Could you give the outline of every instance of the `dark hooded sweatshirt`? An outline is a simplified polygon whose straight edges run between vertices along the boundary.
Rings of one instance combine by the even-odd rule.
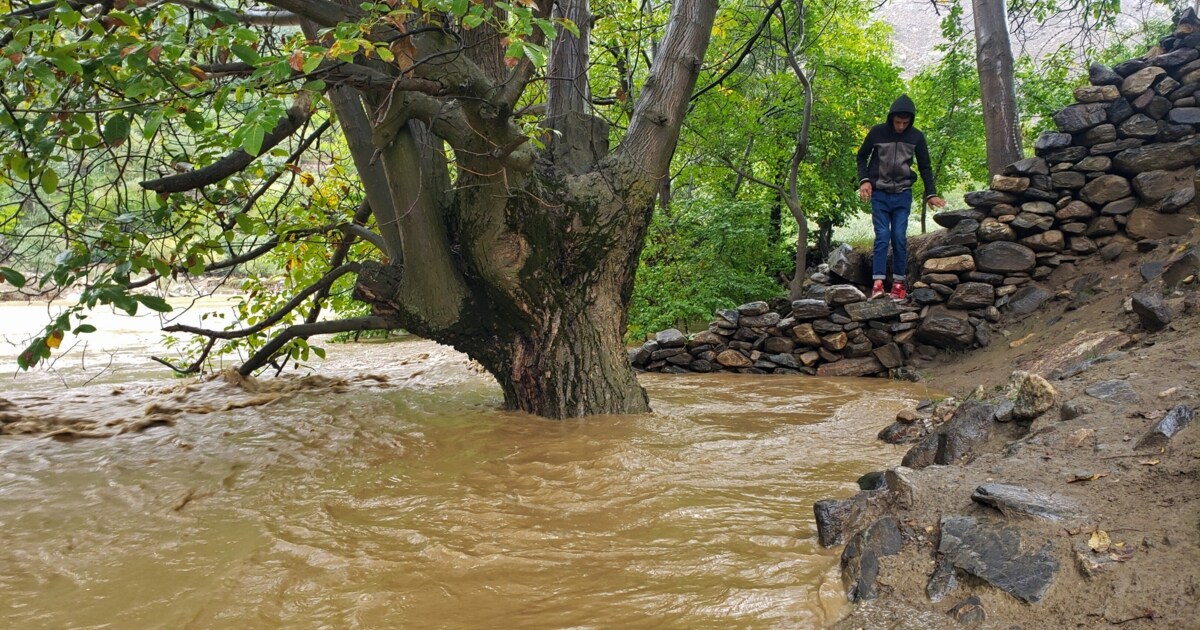
[[[896,193],[911,189],[916,180],[916,175],[912,169],[912,161],[916,159],[921,178],[925,186],[925,198],[937,196],[936,187],[930,164],[928,149],[924,134],[911,124],[903,133],[897,134],[892,125],[892,118],[898,114],[906,114],[915,120],[915,105],[907,95],[901,95],[891,106],[886,123],[872,126],[857,154],[859,186],[865,181],[870,181],[874,189],[891,193]]]

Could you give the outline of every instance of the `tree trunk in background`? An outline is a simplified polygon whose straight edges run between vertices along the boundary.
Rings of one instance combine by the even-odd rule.
[[[1008,164],[1023,159],[1018,113],[1015,96],[1013,60],[1004,3],[996,0],[973,0],[973,9],[976,34],[977,64],[979,73],[985,125],[987,159],[989,175],[1000,174]]]

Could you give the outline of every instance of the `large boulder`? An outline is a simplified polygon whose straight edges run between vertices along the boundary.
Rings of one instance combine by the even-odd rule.
[[[995,241],[980,246],[975,253],[975,268],[980,271],[1001,274],[1021,273],[1031,271],[1036,265],[1036,256],[1033,250],[1023,245],[1007,241]]]
[[[1127,179],[1118,175],[1109,174],[1097,178],[1085,185],[1080,192],[1080,197],[1086,202],[1093,205],[1101,205],[1129,196],[1130,192],[1130,185]]]
[[[1088,103],[1068,106],[1055,114],[1053,118],[1060,131],[1064,133],[1076,133],[1103,123],[1107,118],[1107,103]]]
[[[1174,170],[1193,165],[1200,159],[1200,137],[1194,137],[1180,142],[1164,143],[1157,143],[1122,151],[1114,157],[1114,168],[1120,172],[1132,175],[1151,170]]]
[[[930,308],[930,312],[918,327],[916,335],[917,339],[929,345],[945,348],[965,348],[970,347],[974,340],[975,332],[965,313],[951,310],[939,305]]]

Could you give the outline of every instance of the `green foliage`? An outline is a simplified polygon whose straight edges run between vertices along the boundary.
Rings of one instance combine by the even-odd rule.
[[[635,341],[665,328],[708,322],[716,308],[725,308],[782,294],[770,271],[784,266],[791,253],[771,244],[769,210],[763,202],[732,202],[696,200],[673,205],[671,214],[661,213],[652,222],[638,273],[630,313],[628,338]]]

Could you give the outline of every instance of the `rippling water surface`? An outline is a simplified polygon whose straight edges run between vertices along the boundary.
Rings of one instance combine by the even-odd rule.
[[[738,376],[646,376],[655,414],[554,421],[498,411],[500,390],[460,355],[426,341],[331,346],[331,359],[320,371],[335,380],[308,383],[265,404],[228,409],[253,395],[220,379],[198,382],[153,379],[137,359],[82,386],[97,374],[67,367],[4,381],[0,397],[46,415],[140,416],[150,403],[175,409],[175,423],[113,438],[69,440],[0,436],[0,589],[4,594],[0,625],[7,627],[443,627],[815,627],[835,619],[844,602],[834,553],[817,547],[811,505],[818,498],[850,495],[857,475],[896,464],[901,451],[874,439],[898,409],[927,394],[922,388],[873,380]]]

